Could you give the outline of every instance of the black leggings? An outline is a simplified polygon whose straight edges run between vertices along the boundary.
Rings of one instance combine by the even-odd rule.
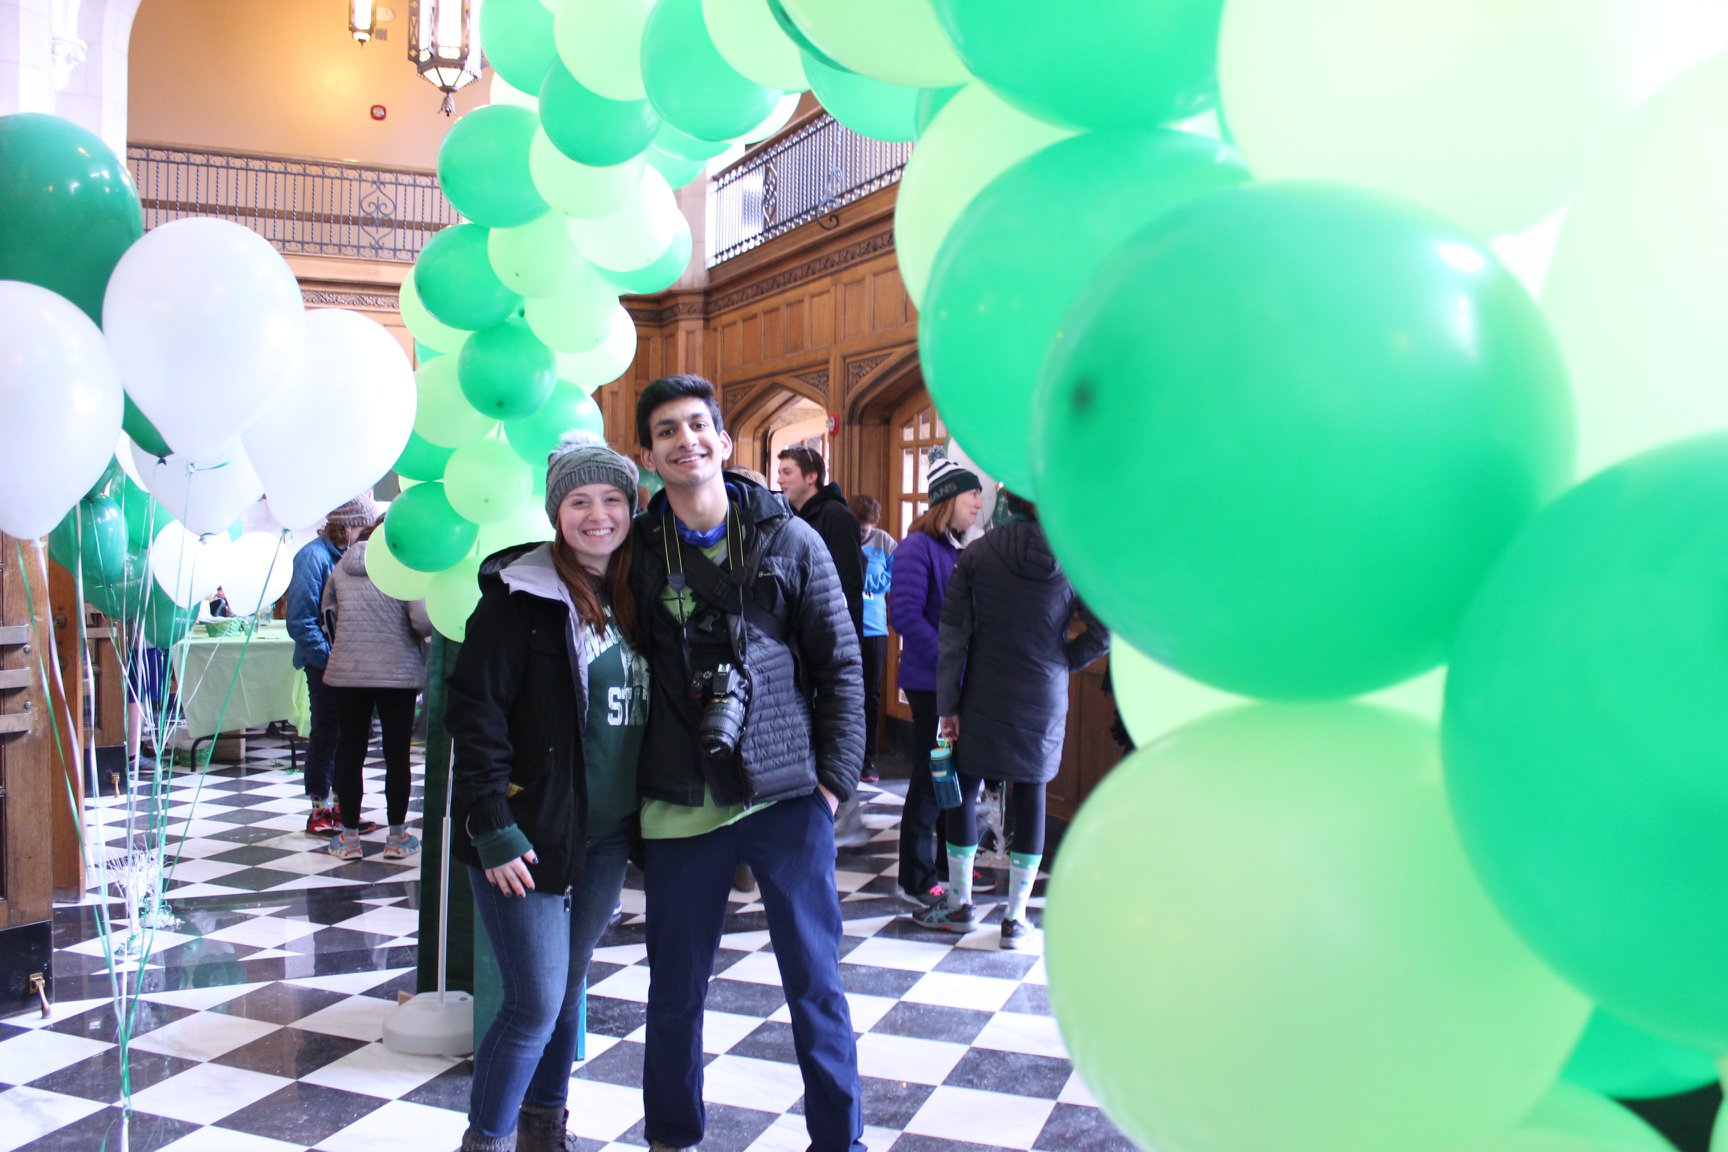
[[[1046,784],[1008,783],[1009,850],[1020,855],[1043,855],[1046,807]],[[976,846],[980,837],[975,803],[982,785],[982,779],[961,773],[959,777],[962,801],[960,807],[945,812],[950,841],[960,846]]]
[[[388,823],[395,826],[406,822],[411,791],[410,745],[418,690],[414,688],[331,687],[336,699],[337,733],[335,768],[335,789],[344,828],[356,831],[360,825],[363,790],[362,772],[368,748],[372,716],[375,709],[382,729],[382,749],[386,767],[385,790]]]

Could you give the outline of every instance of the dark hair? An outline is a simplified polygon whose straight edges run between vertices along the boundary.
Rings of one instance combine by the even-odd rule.
[[[376,531],[383,526],[385,519],[385,515],[379,515],[375,521],[361,530],[355,539],[359,541],[369,541]]]
[[[803,475],[815,474],[817,487],[821,487],[826,481],[826,465],[822,455],[807,445],[795,444],[782,449],[777,455],[777,459],[791,459]]]
[[[854,494],[848,501],[849,509],[860,524],[880,524],[882,509],[878,500],[869,494]]]
[[[648,384],[638,398],[636,409],[636,423],[640,445],[644,448],[651,447],[651,418],[654,411],[666,403],[685,398],[697,398],[705,402],[712,418],[716,432],[724,433],[725,427],[712,382],[701,376],[692,374],[676,374],[656,379]]]
[[[580,623],[599,633],[605,628],[605,608],[594,588],[590,573],[582,567],[560,531],[553,542],[552,551],[555,568],[571,595]],[[609,558],[603,580],[619,630],[632,648],[639,652],[645,651],[639,628],[639,615],[629,579],[631,544],[627,539]]]
[[[1021,497],[1004,487],[999,494],[1009,514],[1036,522],[1038,521],[1037,509],[1034,503]]]

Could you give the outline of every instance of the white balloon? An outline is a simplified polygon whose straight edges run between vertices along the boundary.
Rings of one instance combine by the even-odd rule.
[[[263,494],[263,486],[237,438],[227,443],[200,463],[179,455],[157,458],[136,445],[132,446],[133,460],[144,485],[169,514],[197,535],[224,532]]]
[[[660,257],[676,236],[681,215],[676,199],[665,177],[655,168],[644,165],[637,195],[628,199],[617,212],[595,219],[567,219],[570,235],[584,255],[602,268],[623,272],[646,267]]]
[[[151,573],[159,588],[180,607],[192,607],[223,585],[231,543],[226,536],[217,534],[200,537],[178,523],[169,522],[156,536],[150,548],[149,565]]]
[[[123,401],[119,376],[101,332],[78,307],[47,289],[21,282],[0,280],[0,531],[29,540],[49,532],[102,475],[119,432]]]
[[[262,532],[247,532],[232,542],[227,551],[221,586],[231,610],[238,615],[250,615],[266,610],[285,594],[292,575],[292,562],[299,545],[286,533],[280,535]]]
[[[191,218],[170,222],[147,233],[121,256],[104,296],[103,324],[127,393],[177,453],[193,460],[213,458],[268,407],[288,378],[304,340],[304,306],[294,273],[270,244],[243,226],[218,219]]]
[[[141,488],[147,488],[142,478],[134,451],[134,442],[123,431],[117,441],[114,451],[114,456],[124,473]]]
[[[613,312],[611,328],[603,342],[593,350],[575,354],[556,353],[556,360],[559,379],[569,382],[591,395],[599,388],[621,377],[634,360],[637,349],[637,335],[634,322],[626,309],[619,307]]]
[[[272,514],[287,528],[312,526],[332,509],[370,487],[390,470],[408,441],[416,413],[416,386],[412,366],[397,340],[380,324],[353,311],[315,308],[306,314],[306,342],[288,385],[241,438],[266,493]]]

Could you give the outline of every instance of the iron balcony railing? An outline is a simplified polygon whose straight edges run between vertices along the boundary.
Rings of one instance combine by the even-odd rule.
[[[433,172],[245,153],[135,144],[128,147],[128,160],[143,206],[146,229],[188,216],[213,216],[236,221],[263,236],[285,254],[313,254],[412,263],[426,242],[439,229],[458,222],[457,213],[443,195]]]
[[[839,208],[898,180],[912,149],[912,144],[883,142],[857,135],[824,113],[746,156],[714,177],[709,200],[709,268],[800,226],[833,215]]]

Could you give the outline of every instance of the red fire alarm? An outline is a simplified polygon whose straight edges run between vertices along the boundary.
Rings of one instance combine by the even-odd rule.
[[[840,414],[833,412],[827,413],[827,419],[826,423],[827,431],[830,436],[836,435],[839,429],[840,421]]]
[[[387,114],[387,110],[385,106],[380,104],[373,104],[370,109],[370,116],[375,121],[382,121],[386,119]]]

